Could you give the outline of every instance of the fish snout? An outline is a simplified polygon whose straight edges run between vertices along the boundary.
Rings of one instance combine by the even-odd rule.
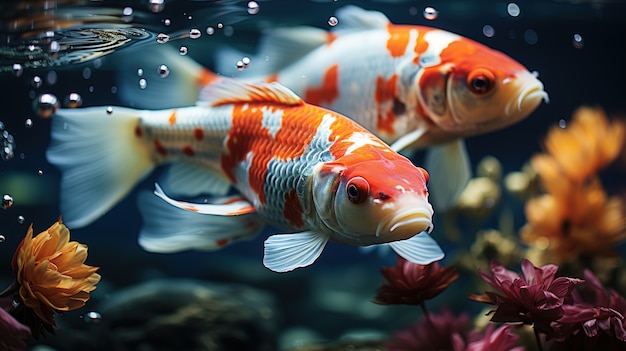
[[[548,94],[544,89],[544,85],[535,75],[529,72],[524,72],[519,78],[520,82],[522,82],[518,88],[517,99],[514,99],[507,104],[505,112],[507,116],[517,114],[526,115],[535,110],[539,106],[542,101],[549,103],[549,98]]]
[[[419,199],[419,201],[411,201],[405,206],[397,206],[398,210],[390,214],[381,221],[377,228],[376,235],[382,242],[386,242],[407,239],[426,230],[429,234],[433,228],[432,216],[433,212],[432,206],[424,199]]]

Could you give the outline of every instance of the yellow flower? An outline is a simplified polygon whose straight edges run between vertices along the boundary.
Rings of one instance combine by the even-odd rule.
[[[87,246],[74,241],[69,242],[70,232],[60,219],[49,228],[33,238],[33,230],[31,225],[15,253],[12,263],[13,268],[17,275],[17,282],[20,286],[19,294],[24,304],[35,312],[41,321],[53,326],[55,326],[53,311],[68,311],[82,307],[90,297],[90,292],[94,290],[96,285],[100,280],[100,275],[95,273],[99,268],[90,266],[84,264],[87,254]]]
[[[531,161],[532,167],[537,171],[542,185],[547,192],[526,202],[526,215],[528,223],[522,228],[520,235],[524,241],[547,250],[553,259],[560,261],[574,260],[582,254],[595,255],[611,254],[612,246],[626,238],[626,221],[624,217],[622,201],[616,197],[609,197],[603,188],[597,173],[615,159],[623,146],[625,126],[622,122],[610,122],[601,109],[581,108],[575,112],[572,122],[565,129],[553,128],[546,137],[546,153],[534,156]]]

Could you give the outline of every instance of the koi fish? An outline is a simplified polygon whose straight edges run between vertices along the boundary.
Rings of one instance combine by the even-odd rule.
[[[293,27],[272,29],[261,39],[259,54],[252,58],[249,67],[238,72],[234,63],[248,55],[224,49],[218,57],[217,71],[224,76],[232,76],[251,81],[276,81],[288,87],[309,103],[325,107],[350,117],[399,151],[428,147],[423,165],[432,176],[429,186],[435,208],[444,210],[454,206],[471,175],[468,157],[462,138],[494,131],[511,125],[525,118],[538,107],[542,100],[548,101],[548,96],[536,76],[514,59],[484,45],[450,32],[425,26],[392,24],[384,14],[347,5],[337,11],[338,24],[331,32],[311,27]],[[127,102],[138,106],[187,105],[193,102],[200,87],[218,80],[218,76],[187,57],[181,57],[177,51],[164,54],[159,46],[159,54],[149,56],[144,66],[149,67],[167,63],[175,75],[162,80],[157,77],[148,81],[155,89],[139,89],[135,72],[121,75],[120,91]]]
[[[89,224],[112,207],[157,166],[172,164],[166,185],[177,193],[207,193],[212,195],[206,202],[190,202],[173,199],[157,183],[155,194],[140,194],[139,205],[145,223],[138,241],[144,249],[154,252],[172,252],[190,249],[215,250],[237,240],[255,236],[266,223],[286,232],[270,236],[264,243],[264,265],[273,271],[284,272],[313,264],[329,240],[359,246],[388,244],[400,255],[411,261],[424,264],[443,258],[443,252],[431,237],[433,208],[428,201],[427,172],[393,150],[381,140],[347,117],[323,108],[308,104],[290,90],[276,83],[251,84],[229,79],[224,79],[205,88],[196,106],[159,110],[142,110],[120,107],[93,107],[77,109],[61,109],[53,116],[50,148],[47,152],[47,159],[61,170],[61,204],[65,222],[71,227],[81,227]],[[238,191],[239,195],[227,195],[230,185]]]

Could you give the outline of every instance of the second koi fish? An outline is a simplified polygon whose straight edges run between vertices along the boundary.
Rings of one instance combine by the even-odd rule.
[[[140,195],[140,207],[145,223],[138,241],[146,250],[156,252],[173,252],[191,249],[215,250],[237,239],[256,235],[265,224],[284,230],[286,234],[271,235],[265,242],[264,265],[272,270],[282,272],[309,265],[317,259],[328,241],[364,246],[388,243],[400,255],[413,262],[424,264],[443,258],[443,252],[431,237],[433,208],[428,201],[427,172],[393,150],[382,141],[348,118],[329,110],[307,104],[291,91],[276,83],[251,84],[224,78],[207,88],[197,106],[162,110],[140,110],[118,107],[96,107],[60,110],[53,116],[51,145],[47,153],[48,160],[62,171],[61,204],[65,222],[70,228],[87,225],[108,211],[158,165],[173,164],[164,186],[177,194],[212,194],[208,202],[191,203],[172,199],[158,184],[155,192],[161,199],[151,194]],[[227,196],[230,185],[242,195]]]

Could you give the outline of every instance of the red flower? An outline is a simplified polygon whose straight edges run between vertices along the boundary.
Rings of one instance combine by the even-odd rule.
[[[0,350],[13,351],[21,351],[27,349],[26,339],[28,339],[31,335],[30,329],[26,326],[20,323],[4,309],[9,308],[12,302],[8,299],[4,299],[0,301]]]
[[[576,284],[580,284],[585,281],[579,279],[563,277],[555,278],[558,267],[554,265],[546,265],[540,268],[536,267],[527,259],[523,259],[521,264],[523,277],[512,271],[506,269],[496,261],[492,261],[491,266],[492,275],[491,276],[479,270],[481,277],[501,294],[490,292],[477,296],[470,296],[474,300],[496,305],[497,307],[490,321],[499,322],[520,323],[533,325],[535,330],[543,332],[550,337],[554,335],[554,331],[550,324],[563,316],[563,305],[565,296],[571,292]]]
[[[440,314],[432,314],[423,318],[417,323],[404,330],[400,331],[394,333],[393,338],[386,346],[388,351],[427,351],[436,350],[440,351],[451,350],[455,350],[453,344],[453,340],[460,340],[464,345],[464,341],[467,337],[466,334],[470,324],[469,316],[465,314],[456,317],[450,310],[442,310]]]
[[[598,349],[611,350],[626,349],[626,332],[625,328],[626,300],[615,291],[611,289],[605,289],[598,278],[589,270],[585,270],[584,275],[586,283],[581,296],[575,290],[572,294],[572,303],[563,305],[565,315],[554,325],[560,332],[560,337],[557,345],[566,349],[579,348],[581,344],[588,345],[583,349]],[[587,336],[588,340],[580,340],[581,335]]]
[[[477,332],[470,336],[470,342],[464,342],[458,334],[454,336],[454,351],[522,351],[526,349],[521,346],[516,346],[520,337],[511,331],[511,326],[502,326],[496,329],[493,324],[489,324],[486,328],[483,336],[480,336]]]
[[[408,261],[398,255],[395,267],[382,267],[381,272],[387,282],[379,288],[374,302],[380,304],[396,304],[419,305],[425,301],[433,298],[438,295],[449,286],[452,282],[458,278],[458,273],[454,272],[453,267],[447,267],[443,268],[436,262],[425,265],[416,264]]]

